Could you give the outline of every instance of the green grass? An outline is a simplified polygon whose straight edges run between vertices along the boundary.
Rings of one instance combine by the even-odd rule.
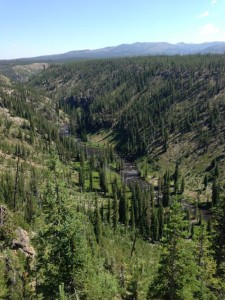
[[[111,130],[101,130],[97,132],[98,133],[88,135],[88,141],[87,145],[90,145],[94,147],[101,147],[111,144],[109,145],[113,145],[113,131]]]

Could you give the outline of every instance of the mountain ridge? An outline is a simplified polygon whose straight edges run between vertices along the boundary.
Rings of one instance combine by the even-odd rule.
[[[225,42],[221,41],[217,41],[213,42],[206,42],[197,44],[191,43],[187,43],[181,42],[174,44],[166,42],[137,42],[130,44],[126,44],[126,43],[114,46],[105,47],[91,50],[89,49],[78,50],[74,50],[59,54],[46,55],[34,57],[26,58],[19,58],[11,60],[0,60],[0,62],[13,61],[33,61],[37,62],[44,61],[61,61],[75,59],[79,60],[84,59],[109,58],[118,57],[134,56],[163,55],[181,55],[204,54],[220,54],[225,53]]]

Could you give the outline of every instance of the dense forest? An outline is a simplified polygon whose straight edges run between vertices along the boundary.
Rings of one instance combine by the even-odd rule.
[[[194,55],[190,56],[166,56],[108,59],[37,65],[18,65],[11,63],[0,66],[0,175],[0,299],[152,299],[179,300],[200,299],[225,299],[225,201],[224,187],[225,143],[225,55]]]

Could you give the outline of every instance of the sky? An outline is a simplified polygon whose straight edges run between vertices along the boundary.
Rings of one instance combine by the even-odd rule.
[[[95,49],[127,43],[142,42],[199,43],[211,41],[225,41],[225,0],[60,0],[0,0],[0,59],[7,59],[64,53],[72,50]]]

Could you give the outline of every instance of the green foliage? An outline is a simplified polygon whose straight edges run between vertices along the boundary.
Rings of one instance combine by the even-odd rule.
[[[94,221],[93,219],[94,230],[95,234],[97,243],[100,243],[102,234],[102,229],[101,218],[99,208],[98,202],[98,198],[96,196],[95,201],[95,202]]]
[[[186,178],[182,177],[181,182],[181,186],[180,191],[181,195],[184,193],[185,189],[185,179]]]
[[[197,56],[146,57],[114,59],[80,62],[53,66],[31,81],[32,86],[44,85],[46,90],[50,91],[60,102],[60,107],[73,116],[72,124],[78,124],[77,132],[86,140],[86,132],[95,132],[100,129],[112,128],[115,135],[117,148],[128,155],[135,157],[151,152],[152,148],[159,148],[164,152],[168,150],[174,134],[191,132],[197,141],[195,146],[207,151],[215,133],[219,135],[221,125],[220,121],[224,118],[221,108],[223,101],[214,101],[213,97],[219,95],[224,85],[224,55],[209,55]],[[200,124],[204,115],[204,129]],[[63,82],[62,86],[56,85],[59,80]],[[79,115],[73,112],[79,110]]]
[[[0,271],[0,287],[1,299],[10,299],[14,300],[25,299],[31,299],[34,295],[34,291],[30,283],[31,280],[30,275],[29,258],[27,258],[21,253],[14,254],[11,250],[6,250],[1,252],[0,263],[1,268]]]
[[[50,160],[50,169],[54,171],[54,176],[48,183],[43,198],[43,208],[45,224],[41,231],[39,233],[37,239],[38,241],[37,246],[38,250],[37,267],[38,276],[37,281],[37,289],[44,297],[55,297],[58,292],[58,286],[62,283],[64,283],[65,291],[67,293],[75,294],[83,290],[85,277],[85,269],[87,257],[87,252],[85,240],[85,229],[82,223],[81,216],[75,213],[75,209],[71,210],[67,202],[67,197],[65,193],[65,188],[62,176],[60,173],[57,161]]]
[[[8,289],[6,280],[5,267],[5,263],[4,258],[2,255],[0,258],[0,297],[1,299],[5,299],[8,293]]]
[[[107,171],[105,166],[103,166],[103,167],[100,171],[100,186],[102,191],[106,194],[107,194],[108,190],[108,182],[107,175]]]
[[[193,249],[194,245],[192,241],[188,239],[188,223],[182,218],[184,217],[178,204],[174,203],[170,210],[170,215],[168,223],[165,228],[165,238],[162,250],[158,272],[152,284],[150,285],[149,290],[148,299],[166,299],[170,300],[183,299],[195,299],[195,295],[199,289],[199,283],[197,278],[198,274],[198,268],[193,256]]]
[[[119,205],[119,221],[125,225],[126,226],[128,226],[129,218],[129,213],[128,202],[126,192],[126,190],[127,188],[125,184],[123,187],[123,190],[120,198]]]
[[[175,171],[173,176],[174,182],[174,193],[177,194],[179,190],[180,173],[178,161],[176,164]]]
[[[170,206],[170,174],[168,169],[164,176],[163,193],[163,206],[166,206],[164,207]]]
[[[215,176],[212,186],[212,203],[214,206],[218,203],[219,199],[219,184],[217,179]]]
[[[80,167],[79,172],[79,183],[81,190],[85,191],[85,174],[84,167]]]
[[[204,222],[195,228],[195,236],[194,234],[195,248],[194,253],[193,253],[198,265],[198,279],[200,283],[200,288],[196,296],[199,299],[216,299],[220,295],[216,295],[215,291],[218,290],[219,285],[218,284],[218,280],[215,275],[216,275],[216,263],[213,258],[212,253],[212,247],[207,230],[206,229],[206,225]]]
[[[114,233],[115,233],[118,226],[119,216],[119,202],[117,198],[117,194],[115,192],[113,202],[113,217],[112,215],[113,227]]]
[[[7,212],[7,219],[0,223],[0,298],[5,299],[119,299],[221,299],[225,298],[224,287],[224,225],[223,172],[220,162],[224,163],[223,151],[224,113],[224,56],[206,56],[127,58],[54,65],[29,82],[30,87],[39,87],[36,91],[23,85],[0,89],[0,133],[1,141],[0,200]],[[113,147],[129,158],[136,158],[144,155],[142,175],[147,180],[157,179],[158,173],[165,174],[154,189],[153,183],[149,189],[137,184],[127,186],[122,182],[119,173],[123,168],[123,159],[115,154]],[[35,235],[34,241],[37,254],[33,269],[22,251],[11,249],[15,228],[21,224]],[[205,188],[196,203],[196,219],[186,215],[175,199],[189,206],[186,196],[193,192],[190,188],[193,180],[198,186],[203,183]],[[78,145],[74,138],[77,133],[83,141],[89,141],[89,134],[96,133],[100,129],[111,134],[102,138],[100,144],[111,142],[102,149]],[[206,231],[203,218],[198,218],[198,206],[208,196],[208,187],[212,187],[213,212]],[[199,177],[191,178],[190,165]],[[159,268],[155,270],[160,255]],[[174,162],[178,162],[173,174]],[[203,182],[203,174],[207,174]]]
[[[208,184],[208,176],[209,175],[205,174],[203,182],[205,190],[207,188]]]
[[[216,261],[216,271],[218,276],[224,279],[225,273],[225,201],[224,196],[221,196],[218,200],[217,204],[216,205],[213,210],[213,222],[214,220],[213,227],[212,238],[213,242],[212,244]]]

